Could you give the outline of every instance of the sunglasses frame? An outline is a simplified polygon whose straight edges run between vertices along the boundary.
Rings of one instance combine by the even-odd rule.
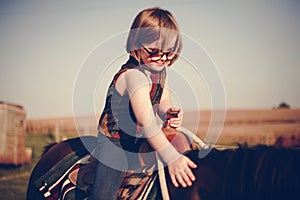
[[[143,49],[149,54],[149,58],[153,61],[157,61],[161,60],[164,56],[165,55],[166,55],[166,59],[169,61],[170,61],[174,58],[176,53],[171,51],[167,52],[163,52],[158,49],[157,49],[154,51],[149,50],[148,48],[143,45],[142,44]],[[171,57],[173,58],[169,58],[169,54],[171,53],[175,54]],[[153,57],[157,57],[157,59],[155,58]]]

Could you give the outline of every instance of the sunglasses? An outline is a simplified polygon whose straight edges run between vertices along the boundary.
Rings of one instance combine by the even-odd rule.
[[[169,61],[173,59],[176,54],[176,52],[169,51],[167,52],[163,52],[159,49],[155,48],[152,48],[148,49],[147,47],[143,46],[142,46],[145,51],[149,54],[149,56],[152,61],[157,61],[161,60],[165,55],[167,57],[165,58]]]

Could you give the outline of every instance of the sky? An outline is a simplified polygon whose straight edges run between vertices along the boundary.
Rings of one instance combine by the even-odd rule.
[[[156,6],[169,10],[177,20],[184,40],[182,56],[170,69],[170,84],[174,101],[185,110],[198,109],[208,109],[225,106],[229,109],[271,109],[283,101],[290,104],[292,108],[300,108],[300,63],[299,59],[300,45],[300,0],[264,0],[242,1],[235,0],[219,1],[186,0],[158,1],[141,0],[137,1],[121,0],[110,1],[56,0],[32,1],[0,0],[0,101],[16,103],[24,107],[29,118],[63,117],[73,115],[75,110],[83,104],[90,104],[96,114],[101,112],[108,85],[113,75],[126,60],[125,42],[128,31],[135,16],[143,9]],[[81,101],[81,97],[87,100]]]

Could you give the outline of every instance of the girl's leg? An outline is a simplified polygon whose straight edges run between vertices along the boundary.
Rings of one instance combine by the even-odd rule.
[[[99,142],[98,146],[93,153],[94,157],[96,157],[98,161],[96,169],[95,180],[93,187],[91,191],[89,199],[94,200],[115,200],[119,188],[121,184],[124,177],[125,172],[127,171],[128,167],[126,156],[124,151],[121,147],[119,140],[115,139],[109,139],[105,136],[100,133],[98,137]]]
[[[105,165],[100,162],[99,162],[96,169],[96,173],[95,182],[91,191],[91,196],[90,194],[89,200],[115,200],[117,195],[118,190],[122,182],[124,176],[124,172],[116,170]]]

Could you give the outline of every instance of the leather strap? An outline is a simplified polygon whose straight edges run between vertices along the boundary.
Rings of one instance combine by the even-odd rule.
[[[165,174],[164,168],[164,164],[163,163],[160,159],[157,153],[156,152],[157,162],[158,169],[159,181],[161,189],[162,199],[165,200],[170,200],[170,198],[167,185]]]

